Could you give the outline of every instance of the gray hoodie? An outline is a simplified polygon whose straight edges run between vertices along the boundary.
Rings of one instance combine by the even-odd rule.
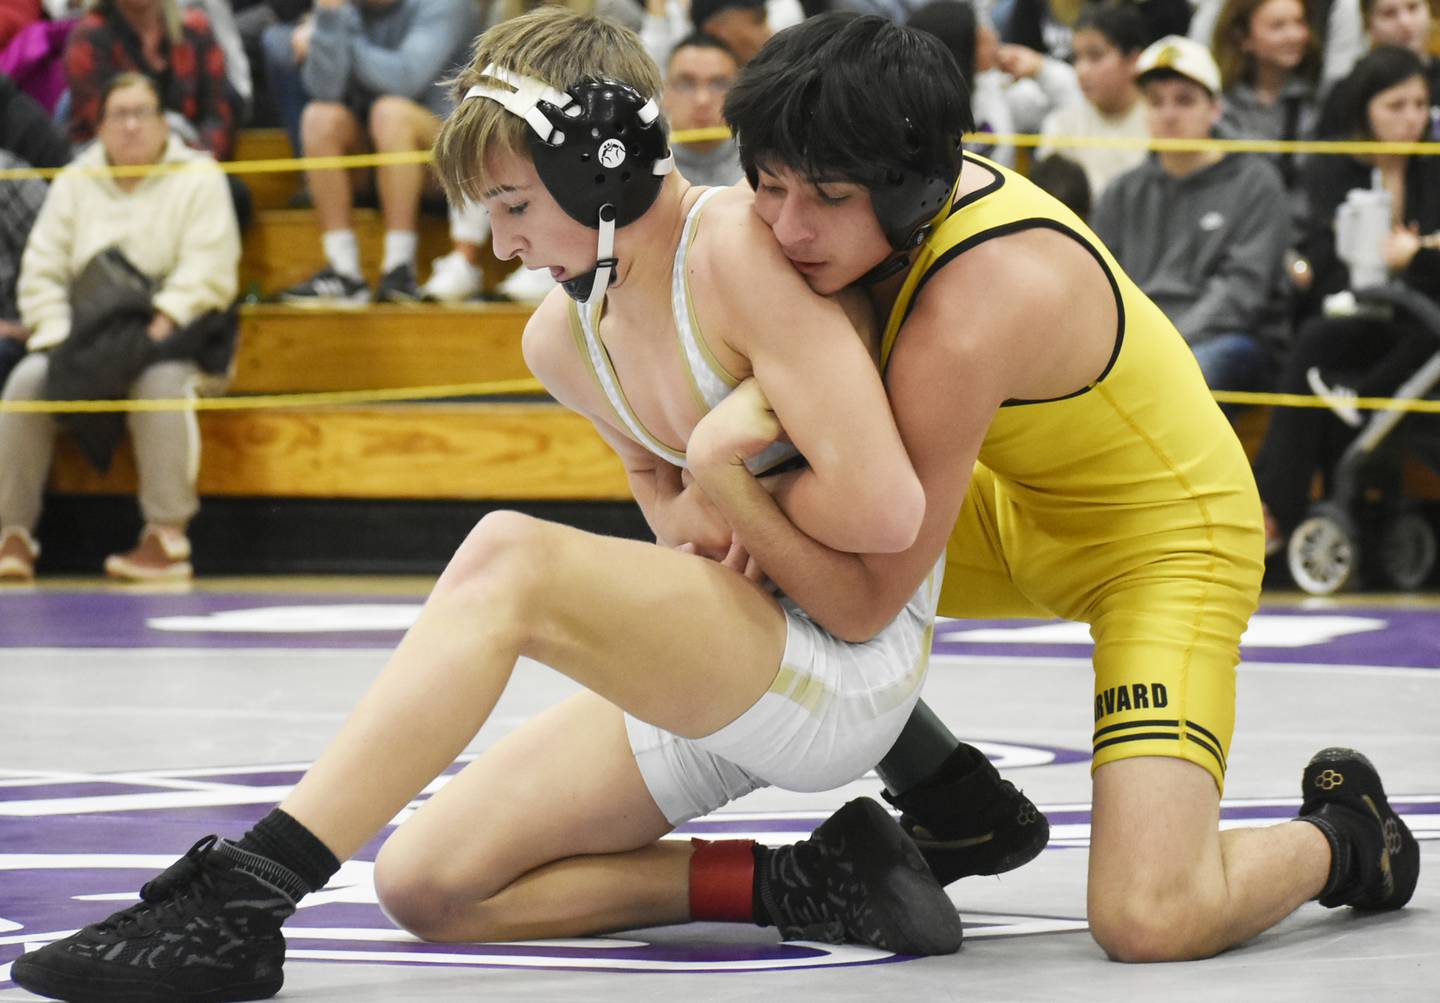
[[[1094,210],[1091,225],[1133,280],[1157,303],[1191,345],[1224,333],[1250,333],[1277,348],[1286,338],[1285,312],[1276,295],[1289,233],[1286,193],[1276,169],[1261,157],[1230,154],[1216,163],[1179,179],[1165,172],[1154,154],[1143,163],[1112,181]]]

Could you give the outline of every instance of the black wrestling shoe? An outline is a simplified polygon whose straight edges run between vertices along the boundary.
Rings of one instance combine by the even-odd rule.
[[[770,850],[764,857],[758,890],[761,904],[784,939],[864,944],[906,955],[935,955],[955,953],[962,943],[962,927],[956,908],[934,879],[915,845],[881,806],[868,797],[849,802],[817,828],[808,840]]]
[[[900,825],[913,839],[941,886],[967,876],[1000,874],[1019,867],[1035,858],[1049,842],[1049,819],[1018,789],[1003,777],[980,751],[963,744],[946,762],[934,779],[899,796],[882,791],[883,798],[901,811]]]
[[[1347,905],[1366,910],[1395,910],[1407,904],[1417,886],[1419,869],[1418,843],[1404,822],[1390,807],[1377,771],[1363,754],[1348,748],[1329,748],[1317,753],[1303,771],[1301,819],[1317,826],[1326,837],[1332,852],[1331,874],[1318,900],[1327,909]]]
[[[257,1000],[274,996],[282,987],[285,943],[279,929],[306,890],[298,875],[264,857],[239,848],[236,844],[208,835],[163,873],[142,887],[140,903],[61,940],[19,957],[11,969],[11,979],[32,993],[77,1003],[96,1001],[130,1003]]]

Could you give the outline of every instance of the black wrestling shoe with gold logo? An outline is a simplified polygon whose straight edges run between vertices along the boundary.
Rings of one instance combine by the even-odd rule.
[[[1377,771],[1365,756],[1349,748],[1328,748],[1316,754],[1302,773],[1302,806],[1299,818],[1318,827],[1331,845],[1332,861],[1329,879],[1319,898],[1320,904],[1330,908],[1347,905],[1366,910],[1391,910],[1405,906],[1417,886],[1419,869],[1418,842],[1400,817],[1390,807]]]

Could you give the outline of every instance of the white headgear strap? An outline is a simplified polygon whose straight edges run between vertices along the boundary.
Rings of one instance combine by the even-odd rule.
[[[495,100],[509,111],[525,119],[542,141],[556,146],[564,142],[564,136],[537,107],[541,100],[571,115],[578,115],[580,110],[571,96],[537,79],[514,72],[492,63],[482,71],[484,75],[510,85],[515,90],[507,90],[478,83],[467,90],[465,99],[480,97]]]

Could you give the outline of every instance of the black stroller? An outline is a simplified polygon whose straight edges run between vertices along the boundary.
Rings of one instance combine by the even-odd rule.
[[[1374,411],[1340,458],[1329,480],[1329,496],[1315,504],[1290,536],[1287,548],[1288,567],[1295,584],[1311,595],[1328,595],[1376,578],[1399,590],[1414,590],[1429,580],[1437,562],[1437,530],[1415,504],[1397,500],[1403,456],[1417,456],[1434,470],[1440,469],[1440,418],[1398,410]],[[1393,392],[1395,399],[1418,400],[1436,396],[1440,380],[1440,305],[1397,282],[1355,291],[1357,302],[1406,315],[1434,337],[1437,352]],[[1392,487],[1377,503],[1369,497],[1378,472]],[[1392,436],[1401,425],[1401,434]]]

